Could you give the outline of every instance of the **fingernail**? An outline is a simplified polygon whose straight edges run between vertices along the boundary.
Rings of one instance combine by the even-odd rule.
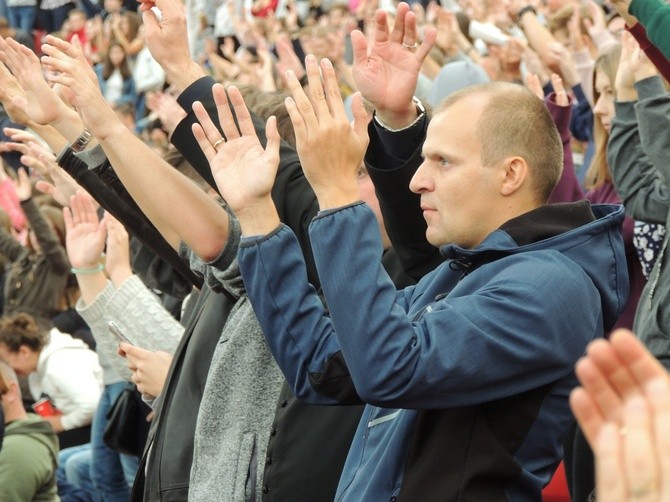
[[[287,78],[290,79],[294,79],[296,78],[295,73],[293,70],[288,70],[286,73]]]
[[[324,58],[323,60],[322,58],[322,65],[327,68],[332,68],[332,64],[331,62],[328,58]]]
[[[316,64],[316,59],[314,55],[312,54],[308,54],[306,57],[306,63],[309,64]]]

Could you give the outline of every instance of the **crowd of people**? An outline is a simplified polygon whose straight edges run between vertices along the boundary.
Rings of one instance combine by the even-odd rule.
[[[0,492],[12,501],[185,500],[212,501],[540,500],[560,464],[572,501],[666,500],[670,491],[670,340],[668,224],[669,217],[670,7],[660,0],[465,0],[397,3],[392,0],[309,1],[51,0],[2,0],[0,4],[0,156],[0,281],[0,391],[4,429],[0,435]],[[118,405],[130,392],[149,406],[121,425],[129,430],[149,421],[132,452],[109,440]]]

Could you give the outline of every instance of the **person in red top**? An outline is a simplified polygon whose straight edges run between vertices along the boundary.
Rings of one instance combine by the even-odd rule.
[[[251,12],[254,17],[268,17],[272,13],[276,11],[278,4],[278,0],[255,0],[252,5]]]

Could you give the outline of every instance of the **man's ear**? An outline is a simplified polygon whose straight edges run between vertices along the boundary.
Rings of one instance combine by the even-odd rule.
[[[505,159],[503,164],[504,172],[504,176],[501,188],[501,195],[505,196],[509,196],[517,192],[524,184],[529,176],[529,170],[526,161],[521,157],[516,156]]]

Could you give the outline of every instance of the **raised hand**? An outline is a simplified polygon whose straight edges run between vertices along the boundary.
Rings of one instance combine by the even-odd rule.
[[[417,41],[416,19],[406,3],[402,2],[398,4],[393,30],[389,33],[386,12],[379,10],[376,14],[376,25],[373,44],[369,47],[365,36],[359,30],[354,30],[351,34],[354,58],[353,73],[356,84],[362,95],[374,105],[381,120],[392,128],[400,128],[412,122],[417,115],[412,100],[415,91],[421,66],[435,42],[436,31],[433,27],[428,29],[420,46]]]
[[[140,9],[142,13],[146,44],[155,60],[163,67],[169,79],[181,92],[196,79],[204,75],[202,68],[191,58],[189,50],[184,5],[181,0],[140,0]],[[160,20],[152,9],[155,5],[160,11],[161,15]]]
[[[601,34],[607,31],[605,16],[603,9],[600,5],[593,0],[586,0],[586,6],[591,18],[592,19],[584,19],[584,24],[589,34],[592,38],[596,38]]]
[[[615,80],[615,86],[617,94],[617,99],[621,101],[631,101],[637,99],[637,93],[634,87],[635,82],[658,74],[657,70],[644,53],[635,39],[630,33],[624,32],[622,35],[620,60]]]
[[[544,100],[544,96],[545,98],[543,87],[541,83],[538,75],[533,73],[527,73],[525,81],[526,87],[541,100]]]
[[[558,75],[554,73],[551,77],[552,86],[554,90],[556,104],[563,107],[569,106],[570,102],[567,92],[563,84],[563,79]]]
[[[179,123],[186,117],[186,113],[178,103],[175,97],[168,93],[160,92],[156,92],[147,94],[147,108],[156,114],[160,120],[164,128],[170,137]]]
[[[213,123],[201,103],[196,102],[193,107],[194,112],[200,123],[193,125],[193,132],[210,165],[214,179],[222,196],[237,215],[245,235],[270,233],[280,223],[270,195],[279,163],[279,147],[280,141],[274,115],[268,119],[266,127],[267,144],[264,150],[256,134],[250,114],[238,89],[234,86],[228,87],[228,96],[221,85],[217,84],[212,88],[223,136]],[[232,106],[239,128],[235,123],[231,106]]]
[[[548,45],[548,51],[554,61],[556,61],[562,77],[565,82],[571,87],[579,83],[579,77],[571,53],[563,44],[557,42],[553,42]]]
[[[69,96],[72,100],[71,104],[77,109],[84,123],[96,137],[101,139],[107,136],[112,128],[120,124],[115,112],[107,103],[102,95],[97,79],[93,71],[82,53],[71,44],[48,34],[41,50],[46,54],[42,59],[43,63],[57,72],[49,77],[51,81],[62,85],[70,90]]]
[[[0,64],[0,101],[3,105],[6,112],[13,123],[24,125],[29,125],[30,119],[23,109],[15,104],[14,101],[24,97],[25,93],[14,76],[10,72],[4,64]],[[0,51],[0,62],[2,55]]]
[[[0,59],[11,71],[24,93],[18,94],[14,100],[15,106],[19,107],[30,119],[39,124],[44,125],[51,124],[68,114],[68,108],[58,96],[44,78],[40,61],[33,51],[10,38],[4,40],[0,39]]]
[[[600,340],[591,343],[584,358],[577,363],[576,372],[582,386],[571,393],[570,402],[573,411],[595,453],[596,464],[597,491],[599,500],[618,501],[638,500],[663,501],[670,500],[670,437],[667,433],[670,428],[670,379],[667,372],[632,333],[626,330],[617,330],[608,341]]]
[[[66,248],[70,262],[74,268],[87,269],[92,269],[98,266],[100,262],[100,258],[105,246],[106,230],[105,222],[99,221],[93,199],[85,191],[80,191],[71,197],[70,206],[64,208],[63,213],[66,230]]]
[[[278,56],[277,68],[280,75],[285,79],[286,75],[289,70],[293,71],[296,75],[298,79],[302,78],[305,74],[304,67],[295,52],[291,40],[287,34],[278,35],[276,42],[276,48]]]
[[[321,60],[320,71],[314,56],[310,55],[305,59],[309,85],[309,98],[293,74],[289,76],[288,83],[293,99],[287,99],[286,104],[295,132],[297,149],[305,175],[313,188],[322,209],[346,205],[359,199],[358,186],[356,173],[365,153],[369,140],[367,132],[368,116],[363,106],[360,93],[355,94],[352,104],[354,119],[353,126],[347,119],[333,66],[328,59]]]
[[[546,84],[550,79],[549,72],[537,53],[531,47],[526,47],[522,53],[521,58],[525,65],[528,74],[536,74],[542,86]]]
[[[107,227],[106,252],[106,258],[105,265],[108,273],[115,285],[119,284],[132,275],[132,269],[130,263],[130,254],[129,237],[123,225],[110,214],[107,213],[104,219]]]

